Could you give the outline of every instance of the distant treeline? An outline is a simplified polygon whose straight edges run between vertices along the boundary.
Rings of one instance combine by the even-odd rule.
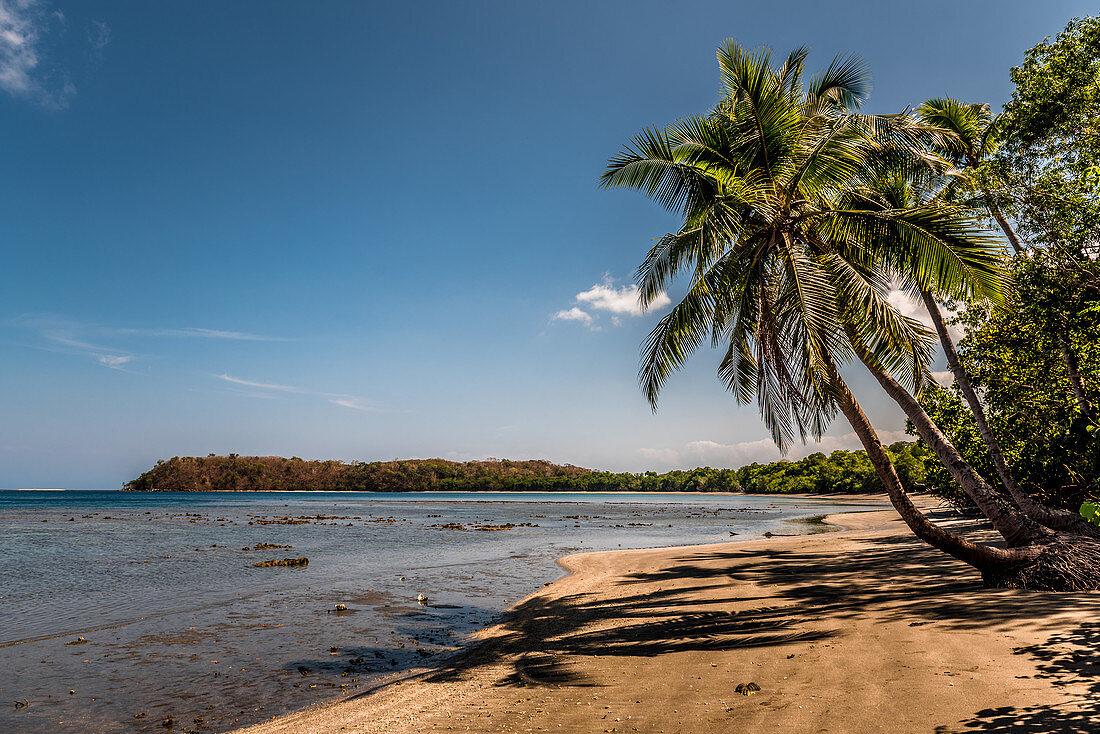
[[[754,463],[737,469],[702,468],[645,474],[601,472],[569,465],[558,465],[542,460],[496,460],[457,462],[435,459],[374,462],[307,461],[299,458],[230,456],[180,457],[158,461],[156,466],[123,487],[132,491],[364,491],[391,492],[422,491],[609,491],[795,493],[875,493],[883,491],[865,452],[835,451],[827,456],[820,452],[796,461],[781,461],[765,464]],[[930,454],[922,444],[899,442],[888,447],[902,481],[908,490],[923,489]]]

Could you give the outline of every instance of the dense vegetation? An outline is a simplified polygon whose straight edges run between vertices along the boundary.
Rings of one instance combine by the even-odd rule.
[[[808,75],[804,47],[776,60],[768,48],[746,50],[730,39],[717,52],[723,92],[713,109],[639,134],[610,159],[602,180],[606,187],[638,190],[679,217],[678,229],[656,239],[636,272],[643,307],[685,281],[682,299],[660,318],[643,346],[639,382],[654,408],[665,382],[704,344],[719,349],[718,377],[740,403],[755,402],[779,449],[822,434],[839,413],[850,423],[891,502],[917,537],[979,570],[986,585],[1047,590],[1100,589],[1100,532],[1092,522],[1100,480],[1100,266],[1100,134],[1100,18],[1084,18],[1029,50],[1011,73],[1016,92],[999,115],[986,103],[935,97],[893,116],[861,114],[870,76],[859,59],[837,57],[824,72]],[[1004,545],[984,543],[933,522],[911,503],[896,455],[886,449],[847,381],[849,369],[864,368],[907,417],[911,431],[936,461],[926,479],[964,498],[991,523]],[[945,390],[932,379],[932,365],[942,353],[955,383]],[[961,344],[947,326],[951,311],[961,311],[966,335]],[[902,312],[898,296],[920,309],[928,325]]]
[[[1080,410],[1071,387],[1058,342],[1062,338],[1075,356],[1087,394],[1100,393],[1100,289],[1083,278],[1096,265],[1089,263],[1086,270],[1067,270],[1048,254],[1018,257],[1013,265],[1015,287],[1009,309],[988,309],[976,304],[969,307],[956,320],[966,333],[958,346],[960,358],[975,388],[981,392],[988,421],[1019,487],[1050,506],[1077,511],[1086,500],[1100,496],[1100,421],[1094,412]],[[922,405],[958,448],[963,457],[994,485],[999,479],[972,413],[968,410],[957,383],[925,389],[920,398]],[[941,465],[929,466],[930,483],[951,495],[962,492]]]
[[[500,460],[457,462],[438,459],[371,462],[307,461],[299,458],[227,456],[177,457],[161,462],[126,485],[128,491],[369,491],[392,492],[415,491],[608,491],[798,493],[878,493],[883,488],[864,452],[835,451],[829,456],[818,452],[800,460],[748,465],[739,469],[702,468],[645,474],[601,472],[539,460],[520,461]],[[925,477],[928,451],[916,444],[900,442],[889,447],[910,490],[921,490]]]
[[[125,489],[137,491],[283,491],[304,490],[327,491],[400,491],[479,489],[487,490],[565,487],[592,472],[587,469],[566,465],[556,465],[546,461],[517,461],[501,460],[458,462],[437,459],[373,462],[310,461],[296,458],[242,456],[231,454],[227,456],[181,457],[158,461],[156,466],[125,485]]]

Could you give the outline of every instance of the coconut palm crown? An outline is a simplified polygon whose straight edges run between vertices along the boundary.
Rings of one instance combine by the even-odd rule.
[[[887,298],[893,273],[904,272],[910,280],[949,297],[1001,298],[1001,271],[995,244],[967,212],[940,202],[901,209],[869,206],[863,179],[884,155],[915,159],[928,130],[907,115],[877,116],[857,112],[869,89],[869,73],[858,58],[836,57],[825,71],[806,79],[806,49],[796,50],[775,67],[769,49],[745,50],[730,39],[716,53],[724,85],[722,98],[710,114],[682,119],[661,130],[645,130],[611,159],[602,179],[605,188],[636,188],[684,219],[681,228],[656,240],[637,273],[644,305],[648,305],[684,271],[691,272],[686,294],[658,323],[644,345],[639,381],[653,406],[664,383],[705,340],[725,350],[717,373],[741,403],[755,399],[775,442],[784,452],[794,438],[820,437],[835,413],[837,368],[857,354],[888,370],[915,391],[924,383],[934,336],[917,322],[901,314]]]
[[[1018,254],[1023,251],[1024,245],[1006,218],[997,200],[1004,197],[996,191],[983,164],[998,149],[997,124],[998,118],[993,115],[989,105],[984,103],[965,103],[952,98],[932,98],[917,106],[916,113],[921,122],[931,132],[929,149],[959,168],[958,185],[951,188],[970,189],[980,195],[976,203],[986,208],[1003,232],[1013,251]]]

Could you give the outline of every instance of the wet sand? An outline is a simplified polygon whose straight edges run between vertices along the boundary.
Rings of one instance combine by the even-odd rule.
[[[521,601],[495,626],[478,633],[470,652],[341,701],[322,705],[243,730],[249,734],[281,734],[329,731],[403,733],[429,731],[520,732],[680,732],[761,731],[832,732],[1094,732],[1100,719],[1100,593],[1059,594],[983,589],[975,571],[915,540],[892,511],[830,516],[830,520],[849,529],[831,534],[701,546],[578,554],[559,561],[571,574]],[[990,535],[966,521],[941,521],[975,537]],[[743,696],[734,689],[750,682],[761,690]]]

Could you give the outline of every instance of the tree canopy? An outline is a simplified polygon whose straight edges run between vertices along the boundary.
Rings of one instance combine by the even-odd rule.
[[[883,491],[864,452],[837,450],[831,454],[815,453],[801,460],[755,463],[737,469],[703,467],[687,470],[636,473],[597,471],[569,465],[558,465],[542,460],[497,460],[458,462],[436,459],[371,462],[309,461],[298,458],[237,456],[177,457],[161,461],[125,486],[131,491],[367,491],[390,492],[427,491],[609,491],[795,493],[879,493]],[[926,449],[914,443],[898,442],[889,449],[900,467],[908,490],[922,490],[930,457]]]

